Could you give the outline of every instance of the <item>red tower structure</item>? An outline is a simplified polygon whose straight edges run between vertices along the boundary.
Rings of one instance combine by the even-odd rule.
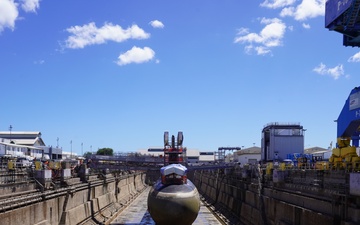
[[[187,169],[184,165],[186,161],[186,148],[182,148],[183,138],[183,133],[178,131],[177,142],[175,141],[175,137],[173,134],[171,138],[171,144],[169,141],[169,133],[164,131],[164,167],[162,167],[160,171],[161,173],[161,181],[164,185],[175,184],[187,184]]]

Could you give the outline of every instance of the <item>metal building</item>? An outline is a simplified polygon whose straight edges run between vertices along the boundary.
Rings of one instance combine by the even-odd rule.
[[[262,131],[261,150],[261,161],[280,161],[286,159],[287,154],[296,153],[304,153],[304,133],[305,129],[298,123],[270,123],[264,126]]]

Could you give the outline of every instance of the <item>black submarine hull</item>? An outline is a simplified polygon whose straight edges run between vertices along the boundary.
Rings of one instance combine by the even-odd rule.
[[[179,184],[163,185],[159,179],[154,185],[150,191],[148,197],[148,210],[151,216],[157,225],[191,225],[196,219],[198,215],[200,207],[200,199],[198,191],[192,182],[188,179],[186,184]]]

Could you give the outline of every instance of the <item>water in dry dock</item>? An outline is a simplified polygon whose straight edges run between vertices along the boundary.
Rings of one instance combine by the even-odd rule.
[[[147,198],[150,188],[148,188],[143,192],[125,209],[119,215],[116,219],[112,221],[111,225],[155,225],[155,223],[152,219],[147,209]],[[222,225],[216,218],[208,209],[208,208],[203,205],[205,204],[201,204],[200,210],[199,214],[197,218],[192,225]]]

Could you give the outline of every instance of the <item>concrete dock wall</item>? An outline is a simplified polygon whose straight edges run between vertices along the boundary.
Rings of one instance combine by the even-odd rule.
[[[114,217],[142,191],[146,186],[144,182],[145,178],[145,173],[138,173],[125,175],[116,178],[111,175],[107,175],[103,178],[94,178],[86,183],[78,183],[68,187],[38,193],[38,197],[37,202],[33,202],[27,206],[22,207],[0,213],[0,224],[15,225],[44,225],[57,224],[64,225],[87,224],[93,224],[106,223]]]
[[[324,191],[325,189],[309,186],[302,186],[294,183],[290,184],[280,183],[270,186],[251,178],[231,174],[221,169],[215,171],[201,170],[189,173],[188,175],[208,204],[225,216],[232,224],[251,225],[319,225],[323,224],[340,225],[351,225],[360,224],[360,198],[350,198],[346,195],[332,193]],[[31,193],[31,197],[21,198],[21,207],[17,201],[13,204],[0,204],[0,224],[13,225],[48,225],[52,224],[67,225],[84,224],[89,225],[94,224],[108,224],[141,192],[149,185],[159,177],[159,171],[148,171],[144,173],[125,174],[115,178],[111,173],[98,177],[89,177],[86,183],[74,178],[66,187],[43,191],[44,192],[34,190],[32,185],[28,185],[31,190],[25,190],[22,183],[21,188],[22,192]],[[1,197],[5,199],[14,189],[5,189]],[[13,202],[9,198],[9,203]]]
[[[322,197],[321,190],[318,195],[310,196],[305,193],[286,191],[274,187],[265,187],[255,182],[247,182],[239,176],[226,175],[223,170],[217,171],[196,171],[194,175],[193,182],[207,202],[225,215],[234,224],[257,225],[318,225],[322,224],[343,225],[351,225],[360,224],[360,209],[352,204],[344,197],[335,196],[331,198]]]

